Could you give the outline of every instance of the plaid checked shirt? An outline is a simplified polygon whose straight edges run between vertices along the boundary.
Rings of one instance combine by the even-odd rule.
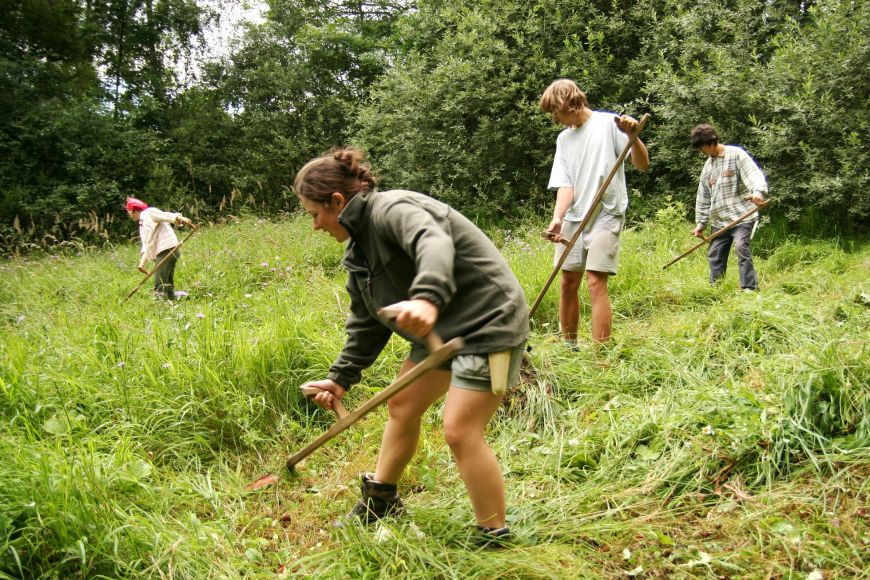
[[[704,228],[709,222],[714,231],[721,228],[756,206],[751,202],[742,198],[748,194],[759,192],[765,195],[768,189],[764,174],[747,152],[740,147],[727,145],[722,155],[708,158],[703,168],[696,197],[696,223]],[[756,214],[747,219],[751,222],[758,218]]]

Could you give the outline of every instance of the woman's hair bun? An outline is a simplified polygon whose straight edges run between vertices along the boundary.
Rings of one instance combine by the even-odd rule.
[[[369,165],[364,162],[365,154],[362,150],[350,147],[335,148],[331,153],[335,160],[343,169],[350,176],[358,179],[366,185],[363,189],[374,189],[376,182]]]

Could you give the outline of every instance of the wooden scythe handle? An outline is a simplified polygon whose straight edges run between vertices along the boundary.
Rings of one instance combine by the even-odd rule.
[[[663,266],[663,270],[695,251],[695,250],[717,238],[740,223],[747,218],[760,210],[769,206],[774,200],[768,200],[749,210],[734,220],[730,223],[708,237],[704,238],[697,244],[673,259]]]
[[[366,401],[349,414],[340,402],[336,401],[335,412],[340,418],[332,427],[304,448],[288,459],[286,463],[288,469],[293,470],[296,464],[327,442],[358,421],[375,408],[388,400],[429,371],[436,368],[445,361],[451,358],[464,347],[464,341],[460,338],[454,338],[446,343],[433,331],[424,337],[430,354],[405,374],[401,376],[389,386]],[[378,310],[379,315],[385,318],[394,319],[401,310],[397,305],[391,305]],[[303,393],[307,396],[316,395],[321,389],[308,387],[303,389]]]
[[[342,419],[349,414],[346,408],[340,400],[336,398],[332,405],[334,405],[333,410],[338,419]],[[304,396],[308,397],[312,397],[320,393],[321,389],[314,387],[310,387],[302,386],[301,389]]]
[[[444,343],[438,334],[433,331],[423,338],[426,343],[427,349],[430,353],[435,351],[443,345]],[[393,304],[382,308],[378,310],[378,315],[379,315],[385,318],[394,320],[398,315],[402,309],[396,304]]]
[[[443,362],[451,358],[464,347],[464,341],[460,338],[454,338],[433,351],[422,361],[383,390],[372,397],[337,422],[323,434],[287,460],[286,465],[289,470],[293,470],[297,464],[324,444],[354,424],[375,408],[395,395],[429,371],[437,367]]]

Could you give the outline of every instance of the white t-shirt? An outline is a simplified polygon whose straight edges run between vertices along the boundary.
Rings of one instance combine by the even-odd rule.
[[[595,195],[629,140],[629,136],[619,130],[614,120],[618,115],[607,112],[593,111],[591,116],[580,128],[567,128],[559,134],[548,189],[555,190],[561,187],[574,187],[574,200],[563,219],[568,221],[581,222]],[[628,203],[624,162],[615,174],[602,199],[602,211],[615,216],[624,216]]]

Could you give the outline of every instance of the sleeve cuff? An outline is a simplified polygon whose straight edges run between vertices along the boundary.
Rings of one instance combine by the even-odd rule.
[[[419,291],[410,297],[412,300],[421,299],[425,300],[433,304],[438,310],[440,312],[444,309],[445,303],[441,296],[433,292]]]
[[[348,378],[348,377],[340,373],[332,371],[327,374],[327,378],[333,381],[341,386],[346,390],[350,390],[352,383]]]

